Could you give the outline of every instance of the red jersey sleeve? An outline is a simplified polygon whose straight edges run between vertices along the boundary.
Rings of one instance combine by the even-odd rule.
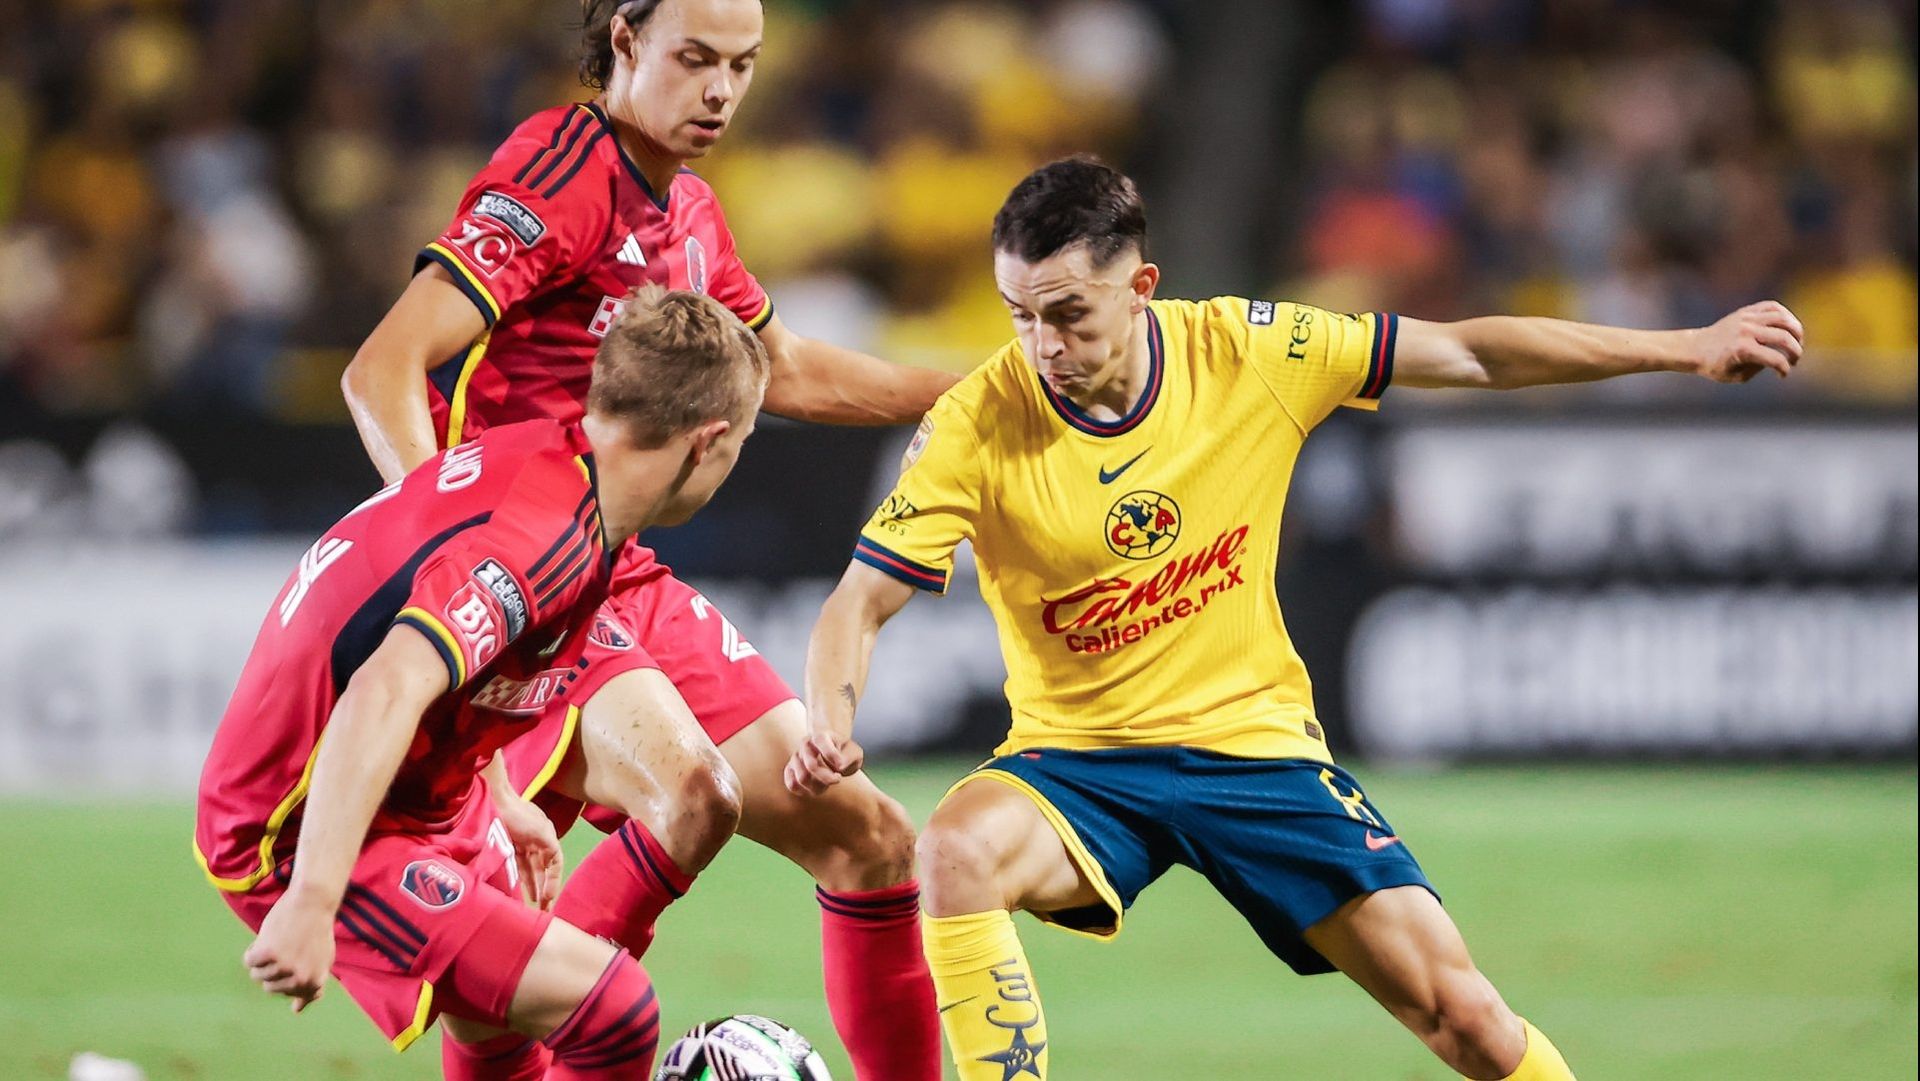
[[[432,261],[443,266],[492,327],[507,308],[541,291],[546,284],[566,278],[591,258],[610,228],[611,208],[603,190],[596,199],[592,185],[567,183],[590,159],[605,131],[585,108],[575,108],[561,118],[549,145],[539,143],[540,136],[509,139],[468,186],[450,226],[416,258],[415,274]]]
[[[770,322],[774,313],[773,303],[765,290],[737,254],[734,238],[727,224],[717,198],[709,197],[707,205],[713,218],[718,249],[709,278],[706,293],[727,307],[751,329],[757,332]]]
[[[532,628],[562,622],[586,589],[605,583],[596,570],[606,559],[597,504],[584,476],[567,460],[525,470],[494,511],[488,523],[466,532],[424,562],[413,577],[410,592],[393,623],[411,625],[435,645],[448,669],[450,691],[464,686]]]
[[[395,623],[413,626],[435,646],[449,670],[449,690],[456,690],[468,683],[508,645],[519,638],[534,620],[526,585],[510,565],[512,559],[480,554],[489,548],[483,543],[459,545],[458,550],[441,552],[421,566],[406,604],[395,618]]]

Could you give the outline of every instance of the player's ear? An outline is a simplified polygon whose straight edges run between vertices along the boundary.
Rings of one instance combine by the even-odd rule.
[[[619,12],[616,4],[616,13],[611,16],[610,29],[610,40],[616,59],[631,64],[635,62],[636,35],[633,29]]]
[[[689,447],[690,451],[690,461],[695,465],[701,464],[716,443],[732,429],[732,422],[727,420],[713,420],[698,426],[691,431]]]
[[[1133,295],[1131,306],[1132,314],[1139,314],[1153,298],[1160,278],[1160,270],[1156,264],[1144,261],[1135,271],[1129,284]]]

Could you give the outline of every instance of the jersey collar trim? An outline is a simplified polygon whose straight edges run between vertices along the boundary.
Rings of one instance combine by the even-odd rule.
[[[638,166],[629,155],[624,145],[619,139],[617,130],[605,112],[596,103],[587,103],[583,106],[594,116],[612,138],[619,159],[631,177],[657,209],[664,212],[668,209],[671,192],[671,187],[665,197],[657,195]]]
[[[1114,421],[1101,421],[1089,415],[1042,380],[1038,380],[1043,393],[1058,415],[1075,430],[1099,437],[1114,437],[1133,430],[1144,420],[1157,400],[1164,380],[1164,352],[1161,328],[1156,315],[1149,306],[1147,310],[1150,361],[1149,380],[1146,391],[1126,414]]]

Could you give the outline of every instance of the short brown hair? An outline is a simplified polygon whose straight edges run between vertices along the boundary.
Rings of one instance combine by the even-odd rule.
[[[587,400],[588,411],[629,423],[640,446],[657,447],[679,433],[711,420],[737,420],[749,402],[757,401],[770,371],[770,360],[759,338],[727,308],[704,294],[649,285],[632,293],[596,353]]]
[[[1142,199],[1131,179],[1094,157],[1082,155],[1052,162],[1032,172],[1014,188],[995,217],[992,234],[994,250],[1011,253],[1030,263],[1037,263],[1076,244],[1085,244],[1096,270],[1108,265],[1124,251],[1133,250],[1146,257],[1146,216]]]

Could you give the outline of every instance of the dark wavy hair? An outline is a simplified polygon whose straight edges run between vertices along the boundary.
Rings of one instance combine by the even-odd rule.
[[[660,6],[663,0],[582,0],[583,47],[578,69],[581,83],[594,90],[604,90],[614,68],[614,53],[610,22],[616,15],[624,19],[630,29],[638,32]]]
[[[1031,263],[1040,261],[1076,244],[1085,243],[1095,268],[1107,267],[1121,252],[1132,249],[1146,256],[1146,216],[1142,198],[1130,178],[1093,157],[1084,155],[1055,161],[1034,171],[1014,188],[995,217],[992,234],[994,250],[1010,252]]]

